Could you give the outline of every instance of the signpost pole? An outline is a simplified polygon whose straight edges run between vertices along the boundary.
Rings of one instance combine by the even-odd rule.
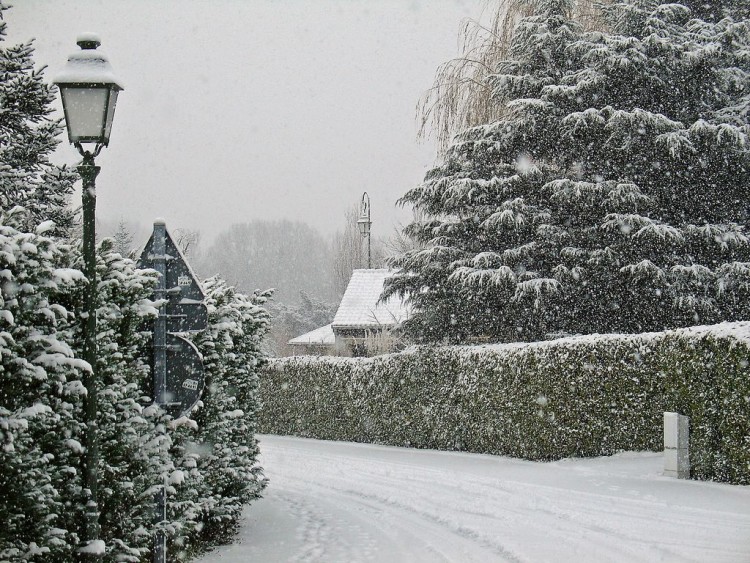
[[[154,353],[153,394],[155,403],[163,410],[166,402],[166,351],[167,317],[166,304],[162,304],[159,308],[159,314],[155,322],[153,341]],[[166,223],[162,220],[156,220],[154,224],[153,239],[153,267],[160,275],[155,294],[156,299],[166,299]],[[154,539],[153,563],[166,563],[166,538],[163,529],[158,529]],[[157,493],[155,500],[156,507],[155,514],[155,521],[157,525],[166,521],[166,484],[162,482],[162,486]],[[166,480],[166,476],[162,477]]]
[[[200,352],[191,341],[175,333],[198,332],[207,329],[208,317],[204,294],[199,283],[176,244],[167,231],[165,221],[158,218],[154,223],[153,235],[147,243],[138,262],[139,268],[151,268],[158,272],[159,278],[154,294],[155,300],[162,300],[158,316],[154,324],[153,339],[154,366],[153,375],[153,401],[163,414],[185,417],[198,402],[205,385],[204,369]],[[167,499],[166,495],[167,477],[165,473],[162,477],[162,484],[155,496],[155,507],[154,522],[157,527],[153,548],[153,563],[166,563],[167,545],[164,524],[166,520]],[[166,434],[166,427],[161,424],[161,431]]]

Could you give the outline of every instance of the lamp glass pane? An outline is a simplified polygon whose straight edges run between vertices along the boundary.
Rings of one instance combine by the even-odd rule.
[[[108,88],[101,88],[61,87],[66,115],[70,141],[96,141],[101,139],[104,127],[104,120],[108,95]]]
[[[114,113],[118,94],[118,89],[112,88],[110,92],[105,129],[105,137],[104,142],[108,142],[112,126]]]

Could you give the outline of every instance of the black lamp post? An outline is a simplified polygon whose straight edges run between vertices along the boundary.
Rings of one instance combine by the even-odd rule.
[[[104,146],[108,145],[118,92],[124,88],[114,75],[106,56],[95,49],[101,44],[98,36],[91,33],[79,35],[77,42],[82,50],[71,54],[63,71],[53,82],[60,88],[69,140],[77,148],[83,159],[77,169],[82,179],[83,243],[84,272],[88,281],[85,298],[86,322],[84,326],[84,359],[91,365],[91,370],[84,373],[84,384],[87,390],[85,405],[86,432],[85,441],[84,492],[86,496],[85,526],[82,553],[94,556],[104,555],[104,544],[99,538],[98,476],[97,403],[97,390],[96,299],[97,291],[95,241],[95,218],[96,196],[95,180],[100,170],[94,160]],[[94,144],[93,151],[85,150],[82,144]]]
[[[367,263],[367,268],[371,269],[371,224],[372,224],[370,212],[370,201],[368,193],[364,191],[360,206],[360,215],[357,222],[361,238],[367,238],[367,254],[368,258]]]

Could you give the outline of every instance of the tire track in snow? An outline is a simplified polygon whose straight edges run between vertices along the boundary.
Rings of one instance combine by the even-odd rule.
[[[341,479],[309,484],[307,477],[300,477],[300,492],[306,487],[315,487],[320,497],[337,493],[349,498],[342,499],[346,503],[358,498],[376,502],[390,509],[397,509],[441,526],[446,532],[470,540],[487,550],[477,560],[507,561],[518,562],[528,560],[514,552],[502,539],[502,525],[525,520],[527,527],[536,529],[550,541],[552,536],[563,545],[572,537],[586,537],[589,551],[596,551],[610,559],[646,560],[657,551],[667,558],[678,559],[676,554],[666,549],[642,546],[638,537],[623,537],[616,528],[601,525],[606,519],[609,506],[604,506],[591,521],[578,518],[573,512],[546,508],[555,504],[519,483],[502,483],[496,479],[490,481],[473,478],[456,479],[447,471],[427,469],[421,474],[413,473],[414,464],[390,464],[387,469],[360,467],[350,459],[337,459],[337,474]],[[435,516],[437,507],[429,504],[421,509],[417,507],[421,500],[430,497],[430,490],[436,482],[452,482],[464,502],[452,506],[453,516]],[[481,527],[491,529],[493,533],[484,533],[462,521],[471,516],[491,520],[490,524]],[[466,499],[484,499],[496,497],[491,509],[478,510]],[[369,491],[376,482],[375,488],[390,491],[400,491],[398,495],[367,492],[353,487],[364,482]],[[327,463],[325,456],[307,455],[306,462]],[[633,540],[635,546],[613,544],[612,538]],[[296,477],[285,474],[287,479]],[[353,475],[353,480],[344,475]]]
[[[238,563],[248,561],[345,562],[523,562],[678,561],[723,562],[750,561],[750,488],[668,479],[661,476],[662,456],[653,453],[623,454],[609,458],[538,463],[493,456],[408,449],[271,436],[261,436],[262,462],[271,483],[266,498],[249,508],[239,545],[229,546],[203,559],[202,563]]]
[[[358,505],[360,513],[370,513],[370,525],[378,528],[387,536],[410,536],[410,544],[419,546],[419,550],[428,552],[430,556],[425,559],[416,552],[410,556],[420,559],[408,559],[412,561],[492,561],[514,563],[522,563],[528,560],[512,553],[500,543],[490,540],[470,528],[454,524],[449,520],[395,499],[391,496],[384,496],[365,492],[355,489],[342,488],[310,483],[304,480],[292,478],[289,483],[285,483],[285,492],[296,490],[302,494],[311,494],[310,487],[316,489],[313,494],[330,500],[335,499],[343,505]]]
[[[373,540],[362,528],[354,524],[345,522],[319,507],[319,503],[311,503],[304,495],[285,493],[278,494],[278,499],[283,503],[292,517],[299,522],[297,530],[297,538],[302,547],[289,561],[297,563],[316,561],[370,561],[372,552]],[[356,546],[356,550],[352,550],[352,546]]]

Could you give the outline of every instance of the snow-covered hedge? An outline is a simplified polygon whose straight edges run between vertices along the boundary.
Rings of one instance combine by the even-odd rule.
[[[473,346],[415,347],[401,353],[366,359],[319,357],[297,357],[274,360],[262,375],[260,430],[269,433],[507,455],[536,460],[549,460],[572,456],[608,455],[623,450],[660,450],[663,446],[663,411],[677,411],[690,417],[692,478],[750,484],[750,323],[727,323],[651,334],[591,336],[528,344]]]

